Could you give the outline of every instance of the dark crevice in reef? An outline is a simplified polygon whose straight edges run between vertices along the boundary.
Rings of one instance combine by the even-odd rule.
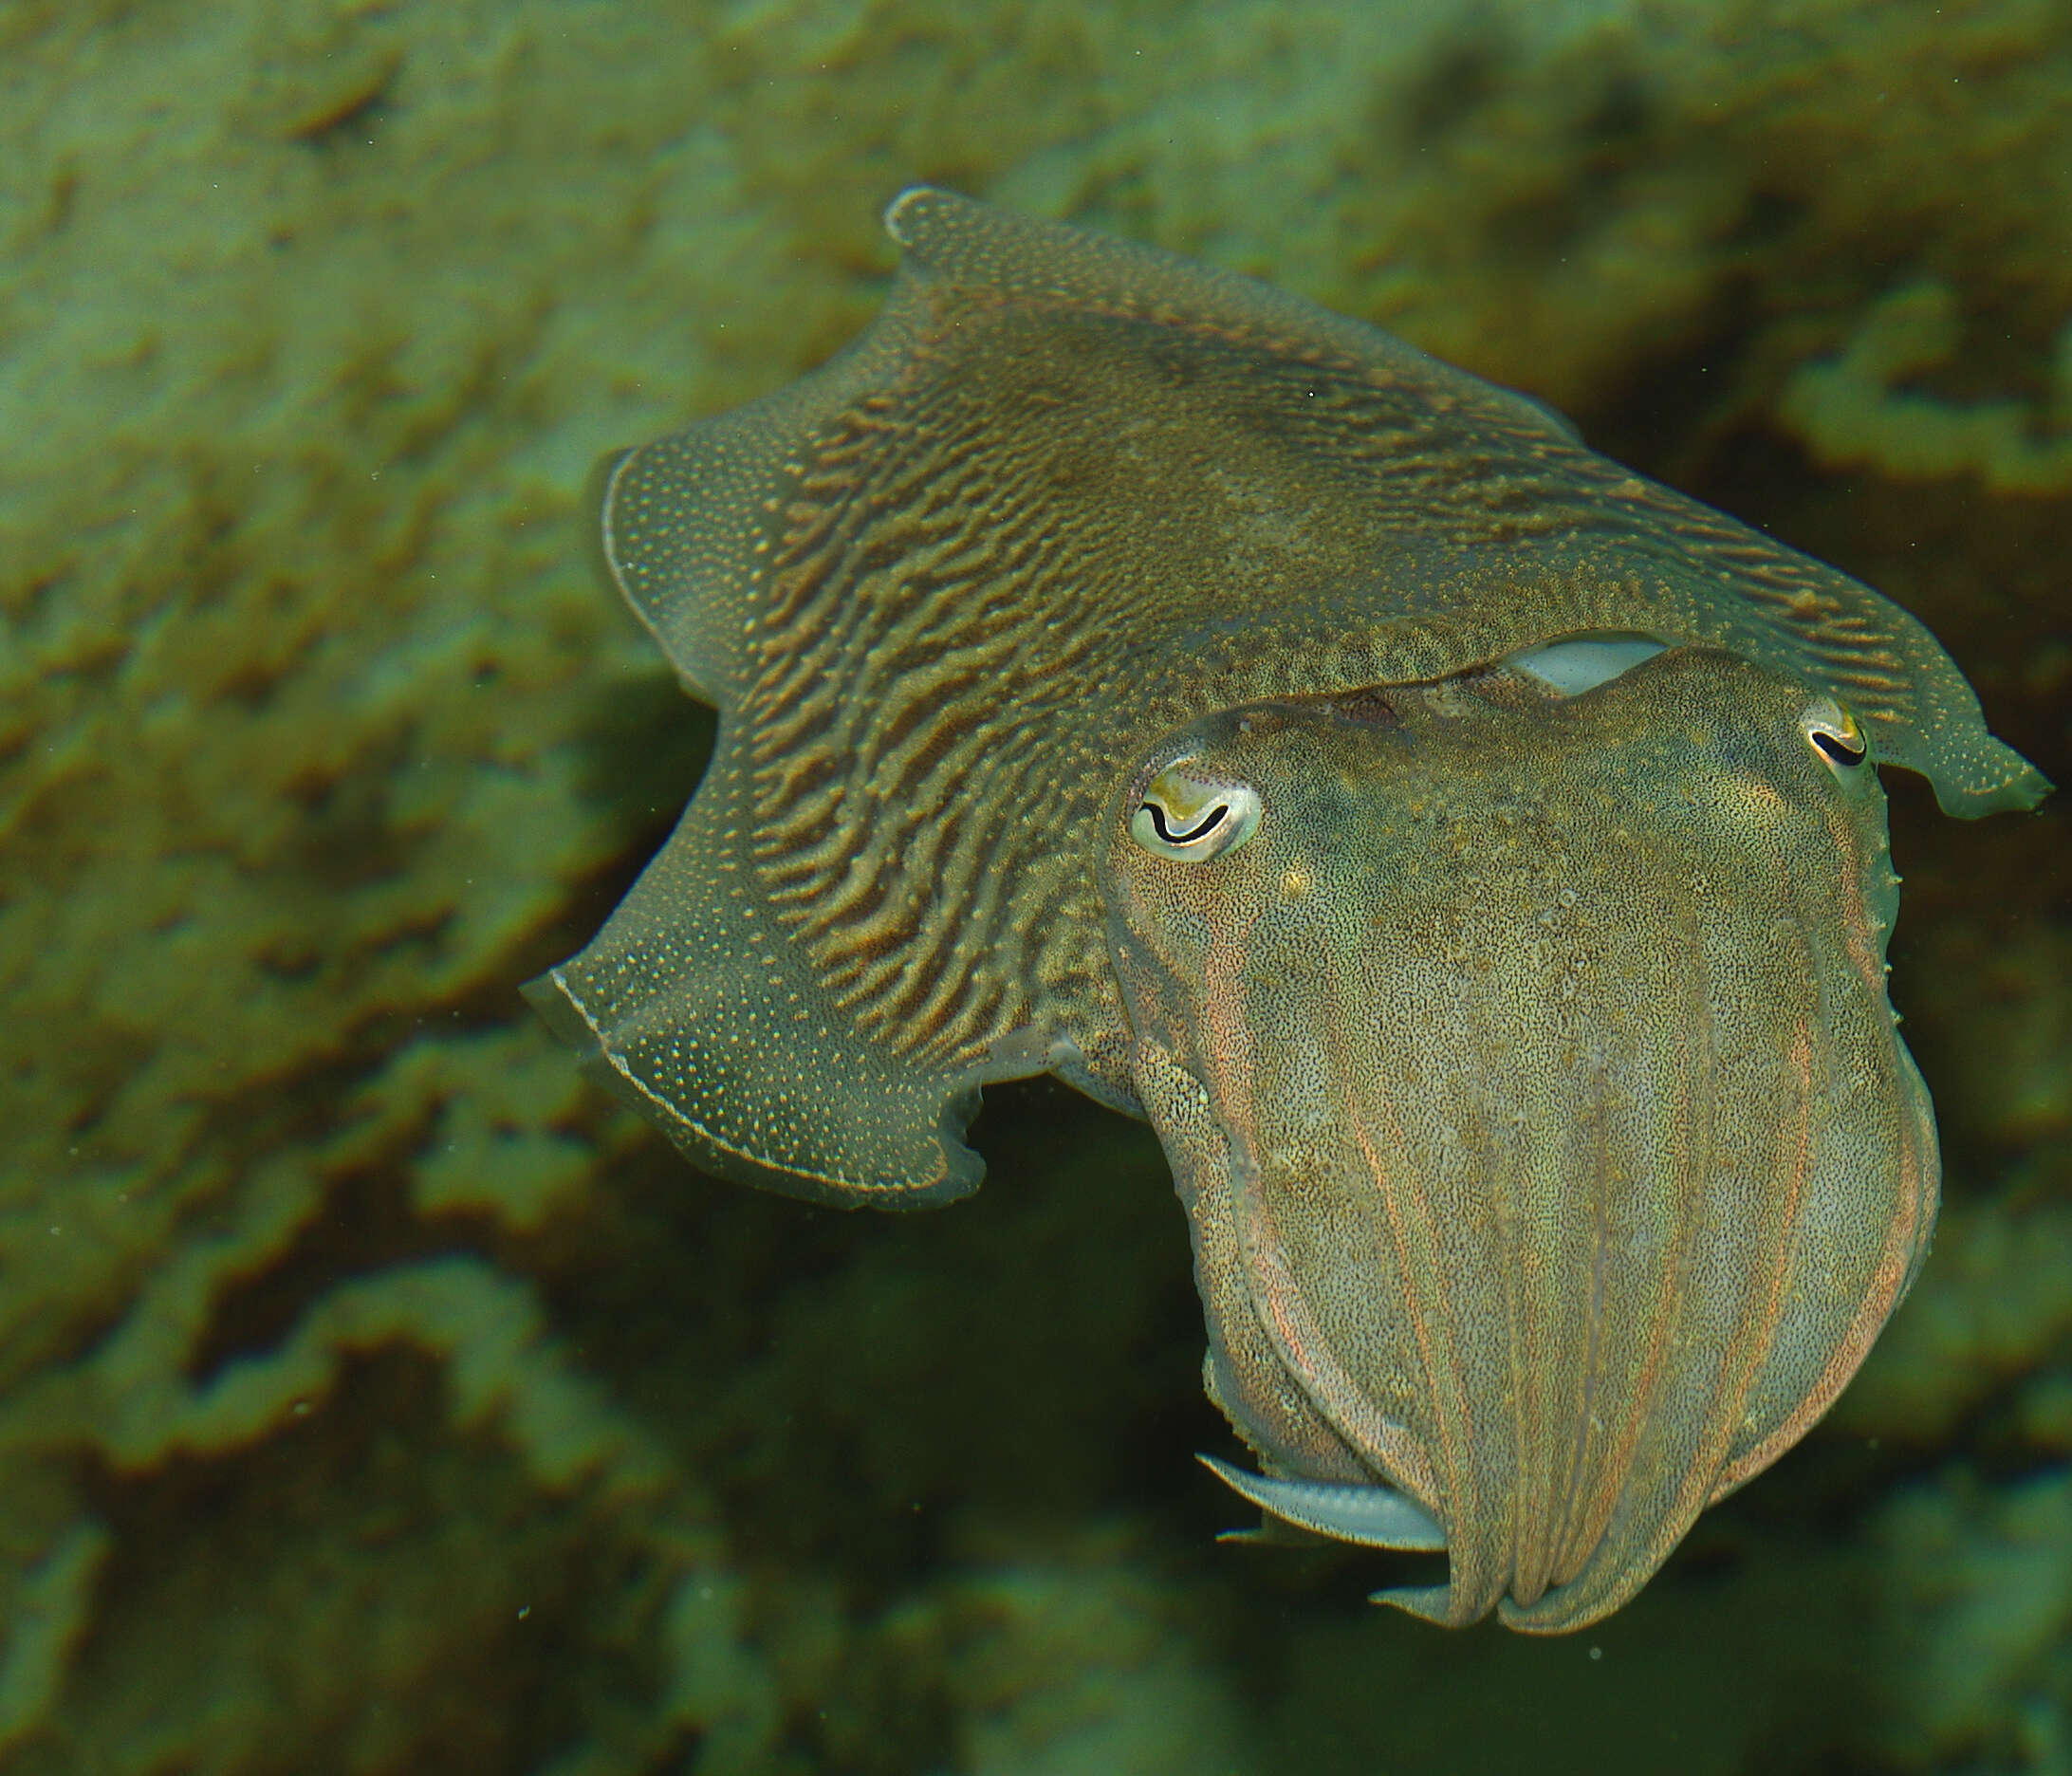
[[[415,1262],[480,1249],[454,1220],[428,1223],[416,1216],[410,1201],[407,1171],[395,1167],[351,1174],[329,1184],[323,1206],[286,1249],[258,1273],[231,1284],[215,1299],[208,1328],[190,1355],[186,1375],[195,1385],[205,1384],[231,1361],[276,1348],[309,1307],[347,1281]]]
[[[201,1674],[244,1657],[257,1623],[335,1644],[361,1643],[371,1599],[411,1619],[469,1623],[416,1641],[407,1625],[366,1646],[354,1684],[332,1686],[324,1667],[279,1667],[297,1686],[279,1699],[300,1728],[278,1750],[248,1746],[236,1767],[254,1776],[370,1769],[515,1769],[550,1762],[553,1749],[616,1737],[626,1741],[626,1768],[647,1767],[655,1698],[664,1685],[654,1629],[671,1581],[646,1551],[601,1531],[573,1555],[564,1518],[584,1502],[543,1497],[521,1459],[490,1431],[457,1433],[451,1427],[443,1364],[423,1352],[398,1346],[346,1358],[322,1403],[273,1434],[234,1450],[171,1453],[141,1474],[85,1462],[78,1475],[83,1501],[113,1536],[93,1629],[77,1655],[73,1682],[83,1694],[117,1693],[167,1617],[194,1623],[157,1695],[139,1695],[139,1711],[158,1726],[186,1707],[221,1709],[222,1699],[178,1680],[183,1657]]]

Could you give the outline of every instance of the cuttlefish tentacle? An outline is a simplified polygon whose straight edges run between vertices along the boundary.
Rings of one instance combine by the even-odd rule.
[[[1443,1551],[1446,1546],[1445,1531],[1428,1511],[1406,1494],[1383,1484],[1326,1483],[1251,1474],[1204,1452],[1195,1458],[1233,1490],[1271,1517],[1327,1537],[1358,1545],[1402,1550]]]

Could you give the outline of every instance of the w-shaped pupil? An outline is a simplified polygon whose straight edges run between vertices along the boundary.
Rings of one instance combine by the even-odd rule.
[[[1853,748],[1839,736],[1823,731],[1814,731],[1810,736],[1813,744],[1833,763],[1846,768],[1860,765],[1865,757],[1865,749],[1859,746]]]
[[[1169,828],[1165,810],[1156,803],[1146,803],[1144,806],[1161,842],[1176,846],[1192,843],[1212,831],[1228,815],[1228,805],[1219,804],[1208,811],[1193,828],[1182,831]]]

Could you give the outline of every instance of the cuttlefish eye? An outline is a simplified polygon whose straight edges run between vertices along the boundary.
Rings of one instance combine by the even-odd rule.
[[[1156,773],[1145,786],[1128,825],[1133,839],[1151,854],[1178,860],[1204,861],[1234,848],[1250,836],[1260,816],[1260,800],[1255,790],[1242,784],[1200,782],[1175,764]]]
[[[1831,700],[1823,698],[1809,710],[1804,719],[1804,728],[1809,744],[1837,773],[1861,767],[1867,755],[1867,745],[1861,731],[1852,715]]]

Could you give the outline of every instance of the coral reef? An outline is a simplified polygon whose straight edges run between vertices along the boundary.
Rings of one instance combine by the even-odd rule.
[[[738,0],[694,5],[28,0],[0,10],[0,1760],[10,1772],[1019,1770],[1446,1767],[1771,1769],[2058,1769],[2072,1745],[2072,1210],[2064,817],[1952,830],[1899,788],[1897,990],[1945,1119],[1948,1231],[1869,1371],[1807,1449],[1713,1516],[1640,1602],[1582,1642],[1440,1637],[1365,1609],[1372,1562],[1215,1548],[1226,1508],[1185,1459],[1222,1435],[1196,1391],[1200,1332],[1180,1218],[1147,1138],[1046,1086],[1002,1092],[977,1130],[993,1182],[939,1219],[854,1220],[708,1184],[580,1082],[515,999],[515,984],[587,934],[682,805],[710,731],[585,568],[584,475],[602,452],[773,386],[839,345],[873,309],[889,264],[875,212],[913,176],[1147,236],[1280,280],[1572,410],[1595,441],[1869,578],[1925,616],[1964,661],[2002,732],[2062,780],[2067,768],[2065,329],[2072,291],[2072,23],[2048,0],[1894,8],[1830,0],[1338,5],[1265,0],[1046,9],[946,0]]]

